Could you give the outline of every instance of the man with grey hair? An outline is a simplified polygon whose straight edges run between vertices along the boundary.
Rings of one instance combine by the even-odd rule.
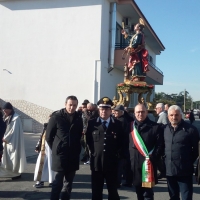
[[[156,106],[156,112],[159,117],[158,118],[157,124],[158,123],[166,125],[168,123],[167,118],[167,113],[163,111],[166,111],[164,110],[165,108],[163,103],[158,103]]]
[[[193,164],[198,156],[198,145],[199,137],[198,130],[193,126],[183,120],[182,119],[182,112],[180,107],[176,105],[171,105],[168,111],[168,118],[170,123],[166,126],[164,131],[165,151],[165,156],[166,172],[167,182],[170,199],[175,200],[180,200],[180,192],[181,194],[182,200],[192,200],[193,190]]]

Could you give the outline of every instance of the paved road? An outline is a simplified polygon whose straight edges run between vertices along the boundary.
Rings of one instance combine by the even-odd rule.
[[[33,188],[33,174],[36,160],[37,156],[34,152],[35,144],[39,137],[39,134],[25,134],[25,140],[26,150],[28,165],[25,173],[23,173],[21,179],[15,180],[8,179],[4,179],[0,178],[0,200],[48,200],[49,198],[51,189],[49,188],[47,183],[45,183],[45,187],[40,189]],[[91,190],[90,173],[89,166],[81,164],[80,169],[77,173],[74,181],[72,194],[71,199],[74,200],[78,199],[81,200],[91,199]],[[159,184],[154,187],[155,195],[155,200],[169,200],[166,184],[166,180],[162,179]],[[128,188],[122,187],[119,191],[120,199],[132,200],[136,199],[136,195],[134,189],[135,188]],[[200,200],[200,187],[194,181],[194,196],[193,200]],[[200,120],[198,118],[194,123],[200,132]],[[104,187],[104,199],[107,199],[107,191]]]

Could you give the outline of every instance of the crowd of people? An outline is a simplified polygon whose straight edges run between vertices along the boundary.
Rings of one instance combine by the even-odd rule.
[[[169,106],[162,103],[158,103],[155,108],[158,117],[153,122],[148,116],[148,111],[144,104],[139,104],[135,106],[133,114],[130,114],[123,105],[117,105],[115,108],[111,99],[107,97],[101,98],[96,104],[92,103],[87,100],[83,101],[82,106],[78,108],[78,100],[76,96],[68,96],[65,101],[65,108],[54,112],[49,117],[49,121],[44,124],[44,128],[40,139],[37,144],[35,150],[38,154],[34,176],[34,187],[39,188],[44,186],[44,182],[48,182],[51,189],[51,200],[59,200],[61,195],[61,200],[69,200],[76,171],[79,170],[81,149],[84,149],[81,161],[86,165],[90,165],[91,173],[91,178],[92,200],[102,200],[103,186],[105,180],[107,187],[109,200],[120,200],[118,190],[121,186],[128,187],[135,187],[138,200],[153,200],[154,196],[153,187],[158,183],[158,179],[165,177],[167,181],[167,185],[169,194],[171,200],[180,200],[180,195],[183,200],[192,200],[193,190],[193,186],[194,162],[198,159],[199,153],[199,134],[196,127],[184,121],[182,111],[180,107],[176,105]],[[14,110],[11,104],[8,101],[3,107],[4,116],[0,116],[0,139],[3,141],[0,144],[0,159],[2,155],[2,167],[12,173],[20,174],[24,171],[26,163],[22,126],[19,116]],[[200,183],[200,167],[198,160],[195,174],[198,184]]]

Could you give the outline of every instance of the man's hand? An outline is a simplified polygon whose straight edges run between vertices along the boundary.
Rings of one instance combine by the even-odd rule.
[[[7,144],[8,143],[4,138],[1,140]]]
[[[123,29],[121,32],[122,35],[126,35],[127,34],[125,30]]]

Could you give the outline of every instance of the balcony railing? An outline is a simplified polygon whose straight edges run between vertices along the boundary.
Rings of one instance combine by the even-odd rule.
[[[115,49],[118,50],[116,49],[120,50],[118,49],[123,49],[127,47],[129,45],[125,43],[115,43]],[[149,61],[149,64],[160,73],[163,75],[163,73],[159,68],[154,65],[156,64],[153,64],[153,63]]]
[[[129,45],[125,43],[115,43],[115,49],[123,49],[127,47]]]
[[[163,75],[163,72],[151,62],[149,61],[148,61],[153,68],[157,70],[157,71]]]

